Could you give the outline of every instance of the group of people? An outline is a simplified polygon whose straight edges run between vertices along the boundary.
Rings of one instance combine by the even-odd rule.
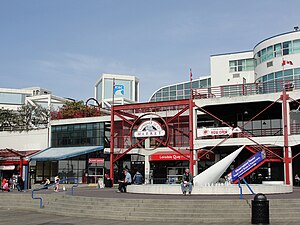
[[[55,186],[54,191],[57,192],[59,191],[59,185],[60,179],[57,175],[54,179]],[[43,187],[44,189],[48,189],[48,188],[51,183],[49,179],[47,178],[46,177],[44,184],[43,182]]]
[[[142,175],[141,173],[137,171],[133,178],[133,180],[130,173],[127,169],[124,169],[123,171],[123,175],[119,181],[118,180],[119,184],[118,191],[116,192],[126,192],[127,190],[127,185],[131,185],[132,183],[137,184],[143,184],[144,180]],[[193,177],[188,168],[186,168],[182,177],[181,184],[181,188],[183,195],[186,195],[187,193],[190,195],[191,195],[193,186]]]
[[[127,168],[123,170],[123,175],[121,177],[118,182],[119,182],[118,192],[126,192],[127,190],[127,185],[131,185],[132,183],[138,185],[143,184],[144,180],[142,175],[138,170],[135,174],[133,178]]]
[[[10,192],[11,191],[10,187],[14,188],[14,185],[12,185],[12,181],[10,184],[9,180],[4,177],[2,180],[1,185],[1,190],[4,191]],[[23,191],[24,189],[24,182],[21,176],[18,175],[14,184],[15,184],[15,186],[19,192]]]

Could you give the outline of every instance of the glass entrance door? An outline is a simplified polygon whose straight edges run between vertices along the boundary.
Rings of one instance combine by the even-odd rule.
[[[98,181],[98,178],[104,178],[104,168],[102,167],[89,167],[88,171],[89,183],[95,183],[95,185]]]

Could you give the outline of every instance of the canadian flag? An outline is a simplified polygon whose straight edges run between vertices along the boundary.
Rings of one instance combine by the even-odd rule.
[[[293,62],[292,61],[284,60],[282,62],[282,66],[287,65],[293,65]]]

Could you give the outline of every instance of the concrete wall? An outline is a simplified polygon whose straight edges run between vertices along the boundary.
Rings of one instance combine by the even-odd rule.
[[[246,80],[246,83],[251,83],[255,81],[254,71],[246,71],[230,72],[229,61],[233,60],[246,59],[253,58],[253,52],[251,51],[246,51],[248,52],[237,53],[233,53],[211,56],[210,58],[211,64],[210,62],[211,68],[211,86],[213,87],[217,86],[230,85],[242,84],[243,82],[243,78],[247,79]],[[234,73],[235,75],[239,74],[239,77],[235,78],[233,77]]]
[[[9,148],[22,151],[23,150],[42,150],[48,147],[48,129],[39,129],[41,130],[37,130],[26,132],[0,132],[0,149]]]

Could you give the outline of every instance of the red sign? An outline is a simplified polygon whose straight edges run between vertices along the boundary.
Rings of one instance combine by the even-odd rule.
[[[188,154],[185,154],[186,157],[184,157],[184,156],[177,153],[155,153],[157,154],[153,154],[149,156],[149,161],[165,161],[182,160],[189,160],[189,156]],[[187,156],[188,158],[186,158]]]
[[[104,163],[104,158],[89,158],[89,161],[87,162],[92,163]]]

